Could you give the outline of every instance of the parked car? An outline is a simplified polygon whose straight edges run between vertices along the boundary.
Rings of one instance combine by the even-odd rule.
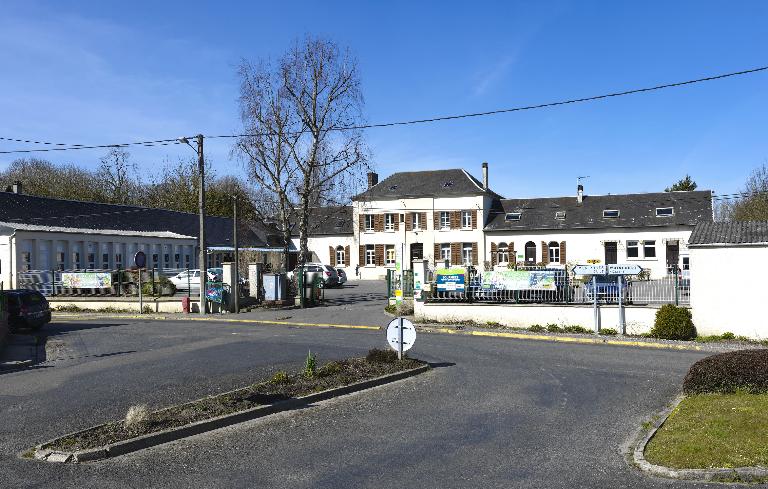
[[[336,270],[338,275],[338,282],[339,286],[342,286],[347,280],[347,276],[345,271],[341,268],[337,268]]]
[[[339,278],[338,273],[334,267],[320,263],[305,263],[303,267],[306,273],[305,277],[307,281],[314,280],[315,276],[319,275],[321,279],[321,285],[319,286],[326,288],[335,286],[339,284]],[[297,267],[297,268],[287,273],[288,278],[292,281],[301,267]]]
[[[39,329],[51,321],[51,312],[48,301],[40,292],[32,290],[19,289],[17,290],[7,290],[0,293],[7,299],[8,311],[8,323],[11,331],[16,331],[20,329],[27,328],[34,330]]]
[[[198,289],[200,288],[200,269],[189,269],[191,270],[181,272],[169,278],[170,281],[175,285],[177,290]],[[222,268],[212,268],[207,270],[207,281],[221,281],[223,273]]]
[[[595,275],[597,281],[593,282],[593,276],[584,282],[584,289],[586,298],[590,301],[594,301],[596,292],[598,302],[608,302],[606,303],[618,302],[619,292],[618,276],[610,275]],[[631,300],[631,292],[632,282],[624,280],[621,288],[622,300],[623,303],[629,303]]]

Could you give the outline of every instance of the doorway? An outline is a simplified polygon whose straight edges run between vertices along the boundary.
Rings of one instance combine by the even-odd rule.
[[[530,241],[525,244],[525,265],[534,265],[536,262],[536,243]]]
[[[411,269],[413,269],[413,262],[417,260],[423,260],[423,243],[414,243],[410,245],[410,253]]]
[[[680,249],[678,241],[670,241],[666,243],[666,257],[667,273],[670,274],[676,273],[679,265]]]
[[[604,242],[605,254],[605,264],[617,264],[617,242]]]

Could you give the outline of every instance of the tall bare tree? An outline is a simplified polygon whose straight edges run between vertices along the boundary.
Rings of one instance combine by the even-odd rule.
[[[718,210],[719,217],[725,220],[748,221],[768,221],[768,165],[765,163],[753,171],[745,183],[744,187],[741,192],[743,196],[731,202],[725,201]]]
[[[100,158],[100,165],[96,173],[96,179],[106,202],[125,205],[134,203],[140,199],[141,187],[140,179],[137,175],[137,165],[130,160],[130,154],[123,147],[112,147],[107,154]]]

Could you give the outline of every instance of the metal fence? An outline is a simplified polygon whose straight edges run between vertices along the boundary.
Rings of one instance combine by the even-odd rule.
[[[445,291],[438,290],[435,280],[431,281],[430,291],[424,294],[426,302],[460,302],[585,304],[594,302],[596,295],[598,303],[607,304],[622,303],[632,305],[654,305],[663,304],[690,305],[690,281],[677,275],[672,275],[657,279],[638,279],[631,276],[622,276],[600,277],[597,281],[593,281],[591,276],[576,276],[563,269],[537,268],[520,269],[521,270],[535,272],[545,271],[552,280],[548,287],[513,290],[499,287],[490,283],[483,283],[483,274],[474,269],[468,269],[463,290]]]
[[[75,270],[35,270],[17,273],[17,288],[36,290],[48,297],[98,296],[113,297],[123,297],[138,296],[139,290],[139,274],[137,270],[113,269],[79,269]],[[199,294],[200,286],[200,279],[189,273],[190,269],[162,268],[143,270],[141,280],[143,294],[159,296]],[[108,277],[108,284],[96,287],[79,287],[73,286],[70,280],[65,280],[67,274],[100,274],[104,278]],[[180,279],[169,280],[184,273],[186,279]],[[169,282],[174,284],[172,288],[168,286]]]
[[[389,298],[395,298],[396,294],[396,290],[402,291],[402,297],[413,297],[414,287],[414,275],[412,270],[402,270],[402,272],[398,274],[393,270],[389,269],[387,271],[387,293]]]

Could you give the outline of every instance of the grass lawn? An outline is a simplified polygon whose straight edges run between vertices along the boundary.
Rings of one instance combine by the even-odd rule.
[[[645,457],[650,463],[675,468],[710,468],[719,467],[730,468],[750,466],[768,466],[768,394],[735,393],[731,394],[702,394],[685,398],[673,412],[645,449]]]

